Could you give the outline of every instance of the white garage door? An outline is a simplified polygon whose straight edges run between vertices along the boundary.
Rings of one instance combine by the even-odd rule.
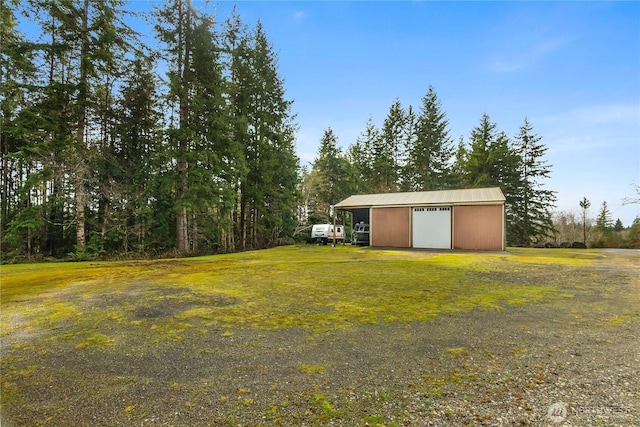
[[[426,248],[451,249],[451,207],[413,207],[413,219],[412,223],[413,229],[413,247],[418,248]]]

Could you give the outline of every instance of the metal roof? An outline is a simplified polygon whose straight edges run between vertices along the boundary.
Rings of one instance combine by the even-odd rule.
[[[412,206],[445,205],[486,204],[501,204],[505,203],[505,197],[499,187],[483,188],[450,190],[377,194],[359,195],[353,195],[335,205],[335,208],[345,210],[358,208],[377,207]]]

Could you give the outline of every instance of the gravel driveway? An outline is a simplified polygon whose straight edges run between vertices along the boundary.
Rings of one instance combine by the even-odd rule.
[[[197,324],[175,339],[150,343],[143,329],[110,346],[88,346],[84,348],[52,337],[66,334],[66,329],[35,331],[15,327],[2,338],[2,395],[16,404],[2,406],[2,426],[46,425],[51,426],[328,426],[476,426],[640,426],[640,301],[628,295],[640,295],[640,253],[629,251],[619,263],[606,259],[584,272],[585,285],[563,289],[567,296],[543,303],[439,316],[430,322],[368,324],[324,333],[312,333],[295,328],[273,331],[228,328],[212,329]],[[122,303],[115,295],[87,302],[86,310],[104,310]],[[160,310],[140,310],[135,313],[142,320],[171,314]],[[113,334],[119,326],[115,323],[94,325]]]

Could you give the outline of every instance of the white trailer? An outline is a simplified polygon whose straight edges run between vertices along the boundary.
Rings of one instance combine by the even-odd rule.
[[[335,227],[331,224],[316,224],[312,226],[311,236],[312,240],[318,243],[322,243],[324,245],[335,240],[336,244],[344,241],[344,227],[341,225],[336,225]]]

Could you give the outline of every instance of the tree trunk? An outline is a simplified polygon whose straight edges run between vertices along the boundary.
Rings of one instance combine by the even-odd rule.
[[[63,187],[62,180],[59,176],[53,177],[53,191],[50,198],[51,202],[50,216],[51,228],[52,229],[49,236],[50,255],[56,257],[62,256],[64,253],[64,214],[62,189]]]
[[[187,34],[191,27],[191,17],[189,5],[185,7],[181,1],[179,6],[178,33],[179,42],[178,57],[178,69],[181,75],[179,93],[179,116],[181,130],[187,129],[189,125],[189,106],[188,93],[190,60],[189,37]],[[182,204],[177,213],[176,223],[177,231],[177,249],[180,254],[186,254],[189,249],[188,216],[187,207],[182,203],[188,189],[188,181],[187,177],[189,165],[186,160],[187,152],[189,148],[189,143],[184,136],[186,132],[180,132],[178,139],[177,167],[178,179],[176,196],[176,200]]]
[[[104,197],[102,204],[101,214],[102,214],[101,228],[100,239],[100,244],[101,250],[105,249],[106,236],[108,228],[109,220],[108,220],[110,208],[110,203],[108,198]]]
[[[187,208],[184,206],[179,209],[177,213],[177,249],[180,254],[186,254],[188,249],[188,237],[187,222],[188,224]]]
[[[84,250],[86,246],[85,217],[85,196],[84,187],[82,183],[76,183],[76,250],[79,251]]]
[[[2,180],[0,195],[0,242],[2,241],[9,217],[9,194],[10,190],[9,173],[8,143],[6,135],[3,135],[4,140],[1,145],[3,150],[0,154],[0,160],[2,171]]]
[[[76,202],[76,250],[81,251],[85,249],[86,245],[85,216],[86,195],[85,178],[87,171],[84,164],[86,151],[85,140],[86,114],[88,94],[88,79],[87,75],[89,62],[88,54],[89,46],[88,21],[89,7],[89,0],[84,0],[82,15],[82,25],[80,61],[80,74],[78,102],[78,122],[76,138],[76,160],[78,164],[76,167],[76,176],[74,181]]]
[[[239,231],[240,244],[241,250],[246,250],[247,240],[247,205],[248,203],[246,193],[246,184],[243,182],[241,185],[241,192],[240,211],[239,218],[240,222]]]

